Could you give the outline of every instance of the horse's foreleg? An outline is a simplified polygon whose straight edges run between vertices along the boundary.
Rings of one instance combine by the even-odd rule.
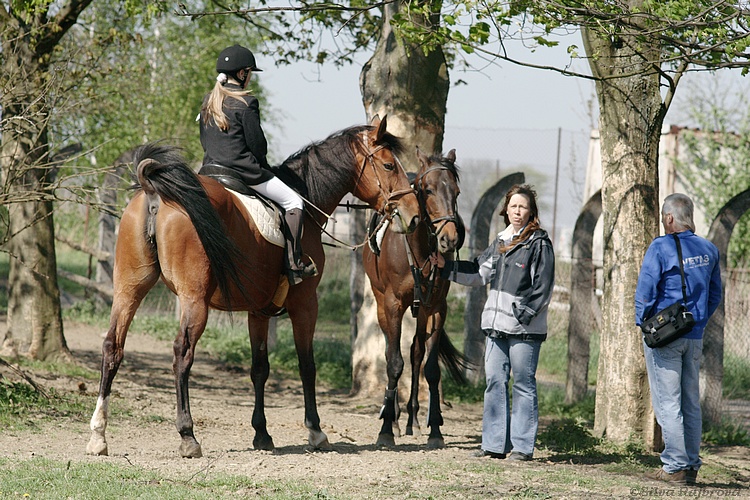
[[[267,423],[265,415],[264,398],[264,390],[270,371],[267,343],[268,331],[268,318],[260,317],[248,314],[248,326],[252,349],[251,379],[253,383],[255,398],[254,408],[251,421],[255,434],[253,441],[253,447],[258,450],[270,451],[274,449],[273,441],[267,430]]]
[[[383,405],[381,409],[380,416],[383,422],[376,444],[390,447],[395,446],[394,436],[400,433],[398,426],[399,409],[397,396],[399,379],[403,371],[404,363],[400,348],[401,332],[401,323],[404,311],[399,311],[397,307],[393,307],[390,311],[386,311],[387,307],[378,307],[378,319],[386,339],[386,357],[387,383]]]
[[[425,378],[428,384],[429,394],[427,425],[430,430],[427,444],[428,448],[445,448],[445,442],[440,427],[444,424],[441,409],[440,387],[441,373],[439,363],[440,339],[440,335],[447,335],[443,328],[444,320],[444,316],[439,313],[432,315],[430,321],[432,334],[427,341],[427,358],[424,369]]]
[[[407,412],[408,416],[406,428],[406,435],[412,435],[421,436],[421,430],[418,418],[418,413],[420,408],[419,401],[419,391],[421,372],[421,367],[425,352],[425,347],[426,329],[424,321],[421,314],[417,321],[416,333],[413,338],[410,354],[411,370],[411,384],[410,397],[407,406]]]
[[[179,450],[182,457],[187,458],[198,458],[202,457],[201,447],[194,435],[194,427],[190,411],[189,396],[189,379],[190,371],[194,361],[195,347],[205,328],[208,315],[208,308],[206,304],[198,300],[187,300],[181,297],[180,303],[182,311],[179,331],[173,345],[174,354],[173,363],[177,402],[176,428],[182,438]]]
[[[299,371],[303,387],[305,410],[304,423],[309,432],[308,439],[309,445],[317,450],[332,450],[331,446],[327,436],[320,427],[320,418],[317,410],[316,393],[316,369],[313,350],[313,339],[317,315],[317,300],[313,294],[314,303],[307,303],[307,307],[289,309],[289,313],[292,323],[296,350],[298,357]]]

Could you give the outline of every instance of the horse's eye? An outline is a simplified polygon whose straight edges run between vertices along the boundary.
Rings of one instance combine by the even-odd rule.
[[[392,171],[395,169],[395,165],[394,163],[384,162],[383,167],[388,171]]]
[[[427,189],[426,188],[425,193],[427,196],[431,196],[435,193],[434,192],[432,189]]]

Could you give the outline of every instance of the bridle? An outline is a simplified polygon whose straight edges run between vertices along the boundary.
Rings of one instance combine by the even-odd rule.
[[[414,188],[416,191],[419,203],[423,213],[422,218],[429,226],[433,237],[436,237],[448,223],[453,223],[458,227],[457,210],[457,200],[453,199],[453,205],[451,209],[451,213],[432,219],[427,212],[426,199],[424,192],[423,180],[426,175],[434,171],[442,170],[446,170],[452,173],[449,168],[442,166],[434,166],[419,174],[414,182]]]
[[[390,221],[397,212],[396,205],[399,199],[406,195],[414,192],[411,187],[386,193],[380,178],[379,172],[374,160],[374,155],[381,150],[387,147],[382,144],[377,146],[372,150],[363,142],[364,152],[364,156],[358,177],[353,191],[356,191],[358,185],[364,174],[366,168],[368,164],[371,166],[379,192],[379,196],[383,198],[384,203],[378,213],[385,216],[384,218]],[[396,164],[393,169],[389,169],[384,165],[384,170],[392,170],[396,168],[400,169],[406,178],[406,171],[395,153],[391,152],[394,158]]]

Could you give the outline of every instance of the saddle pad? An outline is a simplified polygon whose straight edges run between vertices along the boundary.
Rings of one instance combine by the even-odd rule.
[[[261,235],[271,244],[284,248],[285,246],[285,238],[281,229],[281,217],[280,210],[274,206],[270,206],[264,203],[257,198],[243,195],[230,189],[226,189],[243,204],[254,221]]]

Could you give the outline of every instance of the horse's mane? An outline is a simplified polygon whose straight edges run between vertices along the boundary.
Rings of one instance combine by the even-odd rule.
[[[365,146],[362,142],[362,133],[375,128],[366,124],[347,128],[334,133],[324,140],[311,144],[287,158],[281,165],[271,168],[279,178],[315,203],[340,195],[342,186],[353,186],[358,169],[352,167],[356,161],[355,152],[364,150]],[[402,142],[396,137],[386,132],[376,146],[383,145],[396,155],[403,151]]]

